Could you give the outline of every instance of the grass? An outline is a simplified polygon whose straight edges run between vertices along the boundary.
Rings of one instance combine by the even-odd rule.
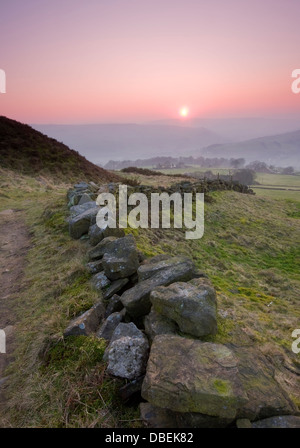
[[[2,426],[31,427],[122,427],[139,425],[137,410],[123,406],[118,395],[118,390],[124,381],[114,379],[106,374],[106,365],[102,360],[105,342],[94,337],[62,339],[63,332],[71,318],[90,308],[98,299],[97,293],[90,287],[90,277],[85,268],[86,242],[70,240],[65,219],[67,213],[66,202],[66,185],[53,186],[50,180],[45,184],[26,176],[2,171],[0,177],[1,210],[9,208],[17,208],[22,210],[22,215],[31,233],[31,247],[28,253],[23,283],[19,294],[14,300],[14,307],[19,323],[16,330],[17,340],[17,349],[14,362],[9,366],[7,374],[10,376],[7,406],[0,419]]]
[[[86,249],[84,241],[74,241],[69,238],[64,218],[66,214],[66,184],[55,185],[46,178],[40,180],[2,170],[0,174],[1,209],[20,208],[32,235],[32,246],[28,254],[24,283],[16,303],[19,323],[17,331],[18,345],[15,361],[10,367],[10,383],[8,407],[2,417],[3,424],[24,427],[134,427],[140,425],[138,411],[134,408],[125,407],[119,400],[118,389],[122,382],[107,375],[102,357],[105,343],[93,337],[62,340],[63,331],[71,318],[89,308],[98,298],[92,289],[84,267]],[[291,351],[292,331],[299,326],[300,317],[299,302],[300,283],[299,254],[300,231],[299,220],[299,203],[291,200],[271,199],[228,191],[212,193],[213,202],[205,204],[205,236],[199,240],[186,240],[182,230],[143,229],[127,230],[135,235],[138,247],[148,257],[161,253],[192,257],[196,265],[209,276],[218,292],[218,333],[203,340],[258,347],[274,365],[275,376],[296,403],[300,406],[299,381],[299,358]],[[162,180],[159,176],[153,176],[152,183],[157,186]]]
[[[282,384],[299,406],[300,402],[299,384],[299,358],[290,350],[293,340],[291,336],[293,329],[299,328],[300,314],[299,304],[300,282],[300,246],[299,203],[291,200],[274,200],[231,192],[217,192],[211,194],[215,202],[205,204],[205,230],[203,238],[199,240],[185,240],[184,233],[178,230],[139,230],[136,235],[138,247],[152,255],[164,252],[192,257],[199,269],[205,272],[212,281],[217,291],[219,312],[218,317],[218,332],[216,336],[204,338],[208,341],[241,345],[253,345],[264,352],[273,363]]]

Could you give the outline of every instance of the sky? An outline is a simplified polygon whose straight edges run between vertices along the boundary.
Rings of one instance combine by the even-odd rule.
[[[300,0],[57,0],[1,0],[0,25],[0,68],[6,72],[6,94],[0,94],[0,114],[28,123],[70,124],[112,122],[136,122],[177,118],[179,110],[186,106],[190,117],[225,117],[291,115],[300,113],[300,96],[291,92],[292,71],[300,67],[300,34],[299,30]]]

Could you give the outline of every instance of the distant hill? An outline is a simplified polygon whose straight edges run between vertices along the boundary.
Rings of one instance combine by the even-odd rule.
[[[18,171],[21,173],[35,176],[43,174],[67,182],[82,180],[92,180],[97,183],[119,180],[118,176],[112,174],[88,161],[76,151],[70,149],[65,145],[40,133],[29,126],[10,119],[0,115],[0,167]]]
[[[208,157],[232,157],[234,158],[243,157],[249,162],[256,160],[264,161],[266,163],[278,166],[286,166],[291,165],[295,167],[300,167],[300,130],[271,136],[262,137],[236,143],[216,145],[212,145],[201,151],[201,155]]]
[[[190,127],[203,127],[223,137],[228,139],[228,142],[238,142],[262,137],[263,136],[272,136],[274,133],[281,134],[295,131],[299,129],[300,115],[296,115],[288,118],[270,117],[247,117],[225,118],[207,118],[193,117],[185,119],[161,120],[153,122],[152,124],[159,125],[168,125]]]
[[[55,138],[74,148],[90,160],[95,163],[103,165],[110,160],[118,160],[142,158],[148,158],[154,156],[173,156],[192,153],[191,152],[206,146],[217,143],[226,143],[232,141],[203,127],[187,127],[175,125],[170,125],[150,124],[103,124],[81,125],[33,125],[33,127],[47,135]]]

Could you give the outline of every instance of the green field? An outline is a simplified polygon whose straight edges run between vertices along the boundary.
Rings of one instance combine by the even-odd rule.
[[[261,185],[255,185],[251,186],[258,196],[273,199],[285,199],[297,201],[300,201],[300,175],[286,175],[280,174],[258,173],[256,175],[256,180]],[[165,174],[182,174],[187,173],[211,171],[215,174],[222,174],[227,175],[234,172],[234,169],[214,168],[205,168],[197,166],[190,166],[190,167],[174,169],[163,169],[159,171]]]

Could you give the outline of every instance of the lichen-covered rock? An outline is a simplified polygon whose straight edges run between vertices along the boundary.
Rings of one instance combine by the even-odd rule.
[[[91,280],[91,281],[93,288],[97,290],[98,291],[100,291],[109,286],[110,286],[111,282],[106,276],[104,273],[104,271],[101,271],[93,276]]]
[[[235,418],[237,411],[248,399],[238,376],[237,361],[231,350],[223,345],[211,343],[204,343],[198,340],[193,340],[171,335],[160,335],[155,338],[152,345],[145,378],[142,389],[142,397],[153,405],[177,412],[187,412],[205,414],[221,418],[231,419]]]
[[[183,413],[173,412],[168,409],[160,408],[149,403],[140,403],[140,409],[141,417],[148,427],[155,428],[224,428],[229,426],[233,422],[233,418],[227,419],[196,413]]]
[[[140,412],[141,418],[146,425],[151,428],[176,428],[177,426],[176,414],[166,409],[160,408],[151,404],[152,403],[142,402],[139,407],[140,407]]]
[[[121,297],[121,300],[124,306],[133,318],[145,315],[149,313],[151,308],[150,295],[151,291],[160,286],[165,286],[177,281],[187,281],[198,276],[198,272],[193,264],[192,260],[183,258],[181,263],[160,271],[146,280],[140,282],[132,288],[124,292]]]
[[[97,261],[87,263],[86,267],[89,273],[91,274],[95,274],[101,271],[103,271],[102,262],[102,260],[95,260]]]
[[[136,272],[139,266],[139,261],[138,254],[134,237],[131,235],[121,238],[117,239],[110,244],[107,248],[102,260],[104,270],[107,277],[112,280],[116,280],[121,278],[125,278],[130,276]]]
[[[176,322],[181,332],[197,337],[204,336],[217,333],[217,320],[216,313],[217,309],[216,294],[214,289],[207,279],[198,279],[192,283],[177,282],[167,286],[161,286],[152,291],[150,295],[150,300],[156,313]]]
[[[107,226],[104,228],[100,228],[97,224],[97,223],[90,227],[88,234],[89,238],[89,242],[91,246],[95,246],[96,245],[105,238],[113,236],[113,237],[120,238],[125,236],[124,230],[123,229],[115,228],[111,228]]]
[[[120,296],[116,294],[114,294],[109,300],[109,302],[106,308],[105,314],[105,318],[107,318],[112,313],[121,311],[123,309],[123,305],[120,299]]]
[[[116,328],[122,320],[123,316],[121,312],[116,312],[114,313],[113,313],[104,321],[99,330],[97,333],[97,337],[102,338],[109,341],[111,338]]]
[[[93,207],[83,212],[78,215],[71,217],[69,221],[69,233],[71,237],[75,239],[79,239],[82,235],[87,234],[89,229],[90,225],[93,224],[96,219],[96,216],[99,210],[99,207]]]
[[[140,266],[137,271],[139,280],[140,281],[146,280],[156,274],[162,270],[175,265],[182,262],[182,257],[172,257],[166,254],[160,254],[149,259],[144,260]]]
[[[120,291],[126,286],[129,281],[129,279],[127,278],[122,278],[112,282],[110,286],[103,292],[103,299],[106,300],[110,299],[113,295]]]
[[[129,379],[134,379],[144,374],[146,367],[149,349],[149,345],[146,337],[141,338],[125,336],[112,342],[108,351],[108,362],[107,371],[113,376]]]
[[[101,300],[98,303],[81,315],[72,320],[67,328],[64,333],[64,337],[73,336],[85,335],[86,336],[91,334],[95,332],[99,326],[104,316],[105,309]]]
[[[174,334],[178,333],[178,327],[176,323],[161,315],[154,311],[153,307],[150,313],[144,317],[144,322],[145,332],[151,342],[157,335],[164,334]]]
[[[84,204],[93,201],[92,195],[90,194],[84,193],[81,197],[78,204],[79,206]]]
[[[99,242],[103,240],[103,238],[104,238],[102,229],[101,229],[96,223],[91,226],[90,227],[88,233],[89,238],[89,242],[91,246],[96,246]]]
[[[90,201],[92,202],[88,202],[81,205],[72,206],[70,209],[70,216],[73,217],[82,213],[87,210],[88,210],[97,206],[96,202],[94,201]]]
[[[108,357],[108,353],[112,343],[113,342],[123,337],[131,337],[143,339],[145,338],[145,336],[141,330],[139,330],[133,322],[129,322],[131,323],[120,323],[116,328],[111,338],[110,343],[106,349],[103,358],[104,361],[107,361]]]
[[[118,238],[115,237],[107,237],[102,240],[94,247],[88,252],[88,259],[91,261],[97,260],[102,258],[105,253],[108,249],[110,244]]]
[[[188,258],[179,256],[175,257],[171,257],[164,254],[156,256],[144,263],[138,268],[137,272],[139,281],[143,281],[148,279],[152,277],[156,274],[162,271],[167,269],[171,269],[178,265],[180,265],[185,262]]]
[[[282,416],[278,416],[272,417],[254,422],[252,423],[252,427],[255,428],[300,428],[300,416],[284,415]]]
[[[271,417],[278,415],[294,415],[297,411],[296,406],[292,403],[287,394],[277,382],[274,377],[274,369],[265,356],[257,349],[250,347],[233,347],[233,351],[236,358],[239,372],[239,377],[244,389],[247,393],[248,398],[248,402],[241,407],[238,412],[238,418],[249,418],[251,421]]]

